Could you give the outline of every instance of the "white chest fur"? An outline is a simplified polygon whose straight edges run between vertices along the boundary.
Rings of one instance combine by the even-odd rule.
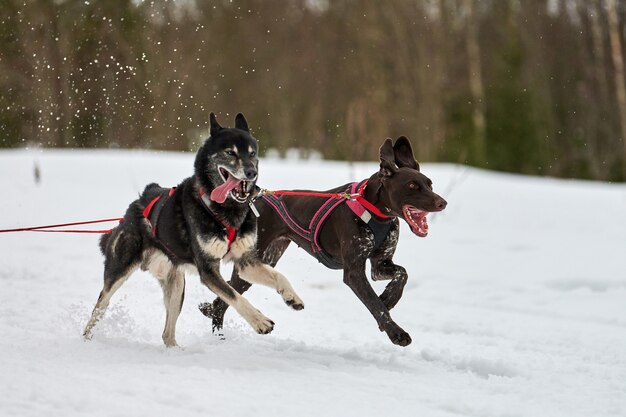
[[[202,251],[209,256],[215,259],[226,259],[224,260],[240,259],[245,254],[255,248],[257,237],[255,233],[249,233],[241,236],[237,236],[230,246],[229,250],[229,241],[225,239],[213,238],[205,240],[199,238],[198,242]]]
[[[213,258],[217,259],[221,259],[225,256],[228,251],[228,241],[224,239],[215,238],[205,239],[198,237],[198,243],[202,251],[207,255]]]
[[[256,233],[249,233],[242,236],[238,236],[232,244],[228,256],[234,259],[238,259],[242,257],[246,253],[254,249],[256,244],[257,238]]]

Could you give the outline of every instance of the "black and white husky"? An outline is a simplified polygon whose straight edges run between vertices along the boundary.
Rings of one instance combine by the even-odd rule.
[[[151,272],[159,281],[163,290],[166,313],[166,322],[162,337],[166,346],[176,346],[175,327],[183,303],[186,270],[198,274],[202,283],[232,307],[259,333],[266,334],[273,330],[274,323],[255,308],[223,279],[219,270],[220,260],[231,260],[242,279],[275,288],[287,304],[296,310],[303,309],[303,303],[284,276],[258,259],[256,250],[257,230],[256,218],[248,203],[255,188],[258,173],[257,142],[250,132],[243,114],[237,114],[234,128],[221,128],[212,112],[210,118],[210,136],[199,150],[195,159],[194,174],[172,189],[165,189],[156,184],[148,184],[138,200],[131,203],[121,223],[101,239],[100,246],[105,257],[104,268],[104,284],[90,319],[84,330],[84,338],[91,338],[94,325],[103,315],[113,295],[137,268]]]

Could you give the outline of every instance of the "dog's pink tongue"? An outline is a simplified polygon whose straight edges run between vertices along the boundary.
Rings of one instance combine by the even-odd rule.
[[[237,179],[231,175],[229,175],[227,180],[221,185],[217,187],[211,192],[210,197],[211,200],[221,205],[226,199],[229,191],[230,191],[236,187],[240,184],[240,180]]]

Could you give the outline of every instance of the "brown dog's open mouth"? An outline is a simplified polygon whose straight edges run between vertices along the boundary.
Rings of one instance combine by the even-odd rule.
[[[409,225],[413,233],[421,237],[426,237],[428,233],[428,225],[426,217],[429,212],[418,209],[413,206],[409,205],[405,205],[402,210],[404,217],[406,221]]]

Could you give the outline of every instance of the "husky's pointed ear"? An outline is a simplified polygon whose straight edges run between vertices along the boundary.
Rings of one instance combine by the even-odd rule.
[[[249,128],[246,120],[243,114],[242,113],[238,113],[235,118],[235,128],[249,132]]]
[[[419,165],[415,159],[413,153],[411,145],[407,137],[403,136],[400,136],[395,143],[393,147],[395,162],[398,167],[406,167],[418,170],[419,172]]]
[[[392,143],[392,140],[388,137],[380,148],[380,169],[378,175],[381,179],[385,179],[391,176],[397,172],[397,168],[395,162],[394,151]]]
[[[211,136],[215,136],[222,128],[217,121],[215,114],[211,111],[209,119],[210,119],[210,134]]]

